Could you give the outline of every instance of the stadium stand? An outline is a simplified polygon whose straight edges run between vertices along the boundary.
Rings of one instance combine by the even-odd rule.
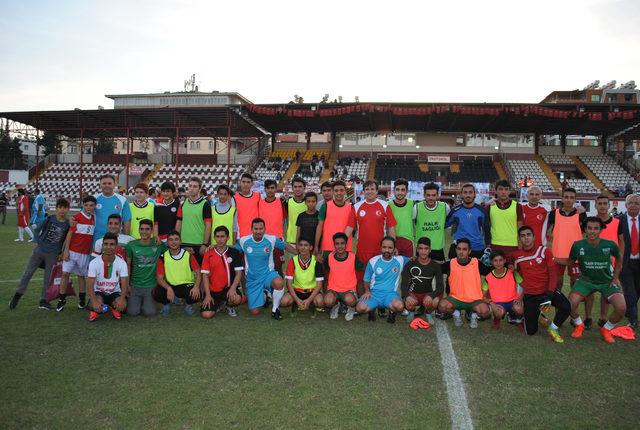
[[[546,163],[550,165],[572,165],[574,164],[570,157],[567,155],[563,154],[561,155],[544,155],[543,157]]]
[[[574,188],[578,193],[592,194],[596,194],[600,193],[600,189],[599,191],[589,179],[568,178],[567,181],[570,187]]]
[[[640,191],[640,184],[621,166],[613,159],[606,155],[596,155],[594,156],[581,156],[580,159],[591,171],[609,190],[618,194],[625,194],[625,190],[631,189],[634,193]]]
[[[307,150],[302,154],[301,161],[309,161],[313,160],[314,156],[318,159],[320,159],[323,157],[326,159],[328,159],[330,155],[330,151],[328,150],[310,149],[308,150]]]
[[[203,180],[203,186],[211,193],[219,184],[228,184],[233,187],[237,182],[241,174],[246,171],[246,165],[230,165],[230,181],[227,180],[227,165],[212,165],[198,164],[196,165],[179,165],[178,170],[178,182],[177,186],[186,186],[190,177],[197,176]],[[175,182],[175,164],[165,164],[154,177],[152,186],[159,187],[163,182],[168,181]]]
[[[331,180],[338,179],[353,181],[355,178],[366,179],[370,165],[369,159],[356,157],[344,157],[337,160],[334,164],[331,175]]]
[[[294,177],[302,177],[309,185],[318,184],[322,175],[323,168],[314,162],[308,164],[301,164],[295,173]]]
[[[16,188],[17,183],[13,182],[0,182],[0,193],[3,192],[8,192],[14,190],[15,186]]]
[[[511,160],[510,158],[507,162],[509,172],[513,181],[517,183],[520,178],[530,177],[535,185],[539,186],[543,192],[554,192],[553,187],[544,173],[538,164],[535,160]]]
[[[254,177],[259,180],[265,180],[270,179],[280,181],[291,164],[291,157],[284,158],[280,156],[275,156],[271,155],[269,158],[262,161],[254,172]]]
[[[492,159],[472,159],[474,160],[464,159],[461,165],[459,173],[449,173],[447,177],[449,183],[480,182],[486,182],[493,183],[498,180],[499,176]]]
[[[432,173],[421,171],[419,167],[416,159],[378,158],[376,163],[375,172],[375,179],[381,184],[386,185],[390,185],[391,181],[394,181],[398,178],[404,178],[410,181],[420,181],[424,182],[435,181],[435,177]]]

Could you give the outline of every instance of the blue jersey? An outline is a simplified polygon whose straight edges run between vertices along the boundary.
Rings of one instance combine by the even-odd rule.
[[[458,205],[453,208],[446,219],[446,227],[456,226],[455,231],[453,234],[453,239],[458,240],[462,238],[467,238],[471,243],[471,250],[476,251],[484,251],[486,244],[485,240],[489,238],[490,231],[485,210],[479,205],[475,204],[472,208],[468,208],[462,205]]]
[[[244,253],[245,267],[245,273],[248,280],[260,279],[275,270],[274,259],[274,249],[285,250],[285,244],[282,239],[272,235],[265,234],[261,241],[255,241],[252,234],[240,238],[234,246],[235,248]]]
[[[373,291],[388,291],[392,292],[396,291],[400,280],[403,267],[410,259],[404,256],[394,256],[388,261],[383,259],[382,255],[372,257],[365,268],[364,281],[370,283],[370,289]]]
[[[122,223],[131,221],[131,213],[129,204],[124,196],[117,194],[107,197],[101,193],[96,196],[97,203],[95,211],[95,215],[96,219],[93,240],[94,244],[98,239],[102,238],[107,231],[108,217],[112,214],[119,214],[122,218]]]
[[[39,224],[45,221],[46,215],[46,200],[42,194],[38,194],[35,198],[32,206],[31,224]],[[41,206],[39,211],[38,206]]]

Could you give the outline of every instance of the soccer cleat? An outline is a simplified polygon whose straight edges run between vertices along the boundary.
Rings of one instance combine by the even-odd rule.
[[[376,311],[369,311],[368,314],[368,321],[372,321],[370,322],[376,321]]]
[[[377,310],[379,318],[380,317],[383,318],[387,316],[387,310],[384,308],[380,308]]]
[[[281,314],[279,309],[276,309],[276,311],[272,312],[271,313],[272,318],[275,320],[279,321],[283,319],[283,318]]]
[[[352,321],[354,317],[355,313],[355,308],[351,307],[348,307],[345,317],[345,320],[348,321]]]
[[[44,300],[41,300],[39,303],[39,309],[47,310],[51,310],[52,308],[50,304]]]
[[[469,326],[471,329],[475,329],[478,328],[478,318],[477,314],[473,313],[471,316]]]
[[[571,332],[571,337],[577,339],[582,337],[585,329],[585,326],[583,322],[582,324],[576,325],[572,333]]]
[[[192,316],[193,315],[195,311],[192,305],[188,304],[187,304],[184,309],[184,313],[188,316]]]
[[[564,343],[564,340],[560,335],[557,329],[555,329],[549,328],[548,331],[549,335],[554,342],[557,343]]]
[[[16,239],[15,238],[14,242],[23,242],[23,239],[18,239],[20,238]]]
[[[396,312],[391,311],[390,310],[388,314],[387,321],[388,323],[392,324],[396,322]]]
[[[600,329],[600,333],[604,341],[608,343],[615,343],[615,340],[611,332],[612,331],[607,329],[603,327],[601,328]]]
[[[59,300],[57,305],[56,307],[56,311],[58,312],[62,312],[64,309],[66,304],[66,300]]]
[[[408,317],[410,312],[406,309],[403,310],[401,315],[403,316],[407,316]]]
[[[28,243],[32,243],[34,240],[34,238],[32,238],[27,241]]]
[[[606,322],[606,320],[601,318],[600,318],[597,323],[600,328],[604,327],[604,326]]]
[[[461,327],[463,324],[462,317],[459,315],[453,315],[454,325],[457,327]]]
[[[98,313],[94,311],[90,311],[89,317],[89,321],[92,322],[96,320],[99,316],[99,314]]]
[[[238,316],[236,308],[231,306],[228,306],[227,309],[227,314],[231,317],[236,317]]]
[[[111,307],[110,309],[112,314],[115,319],[120,320],[122,316],[121,314],[122,313],[116,310],[116,309]]]
[[[17,293],[15,293],[11,300],[9,305],[9,309],[12,310],[16,308],[20,299],[22,296],[21,294]]]
[[[332,307],[330,313],[330,319],[332,319],[333,320],[338,318],[340,309],[340,304],[338,303]]]
[[[78,309],[81,310],[85,309],[86,305],[85,301],[79,301],[78,305],[77,306]]]
[[[433,313],[428,313],[426,314],[427,322],[431,325],[433,325],[435,323],[435,319],[434,318]]]
[[[590,330],[592,327],[592,318],[586,318],[584,321],[584,325],[586,330]]]
[[[170,315],[172,305],[170,304],[166,304],[162,306],[161,314],[162,316],[167,317]]]
[[[496,330],[500,328],[501,319],[497,318],[494,318],[492,322],[492,329],[494,329]]]

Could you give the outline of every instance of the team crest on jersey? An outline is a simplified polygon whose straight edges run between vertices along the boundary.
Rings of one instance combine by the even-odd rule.
[[[603,248],[602,250],[604,255],[609,256],[610,254],[611,249],[609,248]]]
[[[121,208],[120,206],[116,204],[114,207],[114,209],[119,211]]]
[[[543,215],[541,214],[539,214],[535,217],[540,221],[544,220],[543,219]]]
[[[102,205],[103,204],[99,203],[96,205],[96,209],[102,209]]]
[[[392,269],[393,273],[398,273],[398,269],[399,268],[395,267]]]
[[[269,247],[265,247],[264,250],[264,251],[267,255],[270,251]]]
[[[583,256],[585,255],[585,251],[584,248],[580,248],[579,255]]]
[[[466,215],[467,218],[470,219],[472,218],[472,213],[470,212],[469,211]]]
[[[227,257],[226,260],[227,263],[230,264],[232,263],[232,259],[231,257]]]
[[[253,251],[252,247],[248,246],[250,247],[247,247],[247,251],[248,253],[252,253]]]
[[[376,270],[377,275],[378,274],[382,274],[383,271],[382,268],[378,267]]]
[[[536,262],[539,264],[541,264],[543,260],[542,258],[538,257],[537,259],[536,257]]]
[[[359,214],[362,218],[363,217],[366,215],[366,212],[363,210],[360,210]]]
[[[381,217],[383,215],[381,210],[376,210],[376,215],[377,217]]]
[[[172,212],[176,212],[177,211],[176,207],[171,207],[170,211]]]

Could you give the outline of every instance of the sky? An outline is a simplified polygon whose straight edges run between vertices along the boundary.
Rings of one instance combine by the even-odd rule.
[[[103,95],[183,90],[183,82],[195,73],[201,91],[236,91],[255,103],[287,103],[296,93],[309,102],[319,102],[325,93],[348,102],[358,96],[361,102],[538,102],[553,90],[580,89],[595,80],[640,83],[640,0],[541,0],[353,1],[229,1],[167,0],[55,1],[1,0],[0,13],[0,111],[112,108],[114,103]]]

